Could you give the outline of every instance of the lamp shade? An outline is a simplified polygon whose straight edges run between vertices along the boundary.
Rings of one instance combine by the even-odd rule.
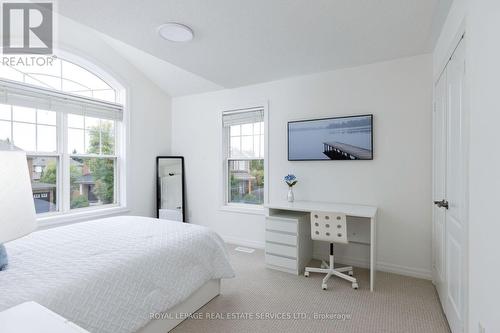
[[[0,244],[6,242],[19,238],[28,234],[35,230],[36,226],[36,216],[27,162],[26,155],[23,151],[0,151]]]

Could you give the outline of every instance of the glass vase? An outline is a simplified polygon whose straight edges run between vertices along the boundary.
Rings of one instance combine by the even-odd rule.
[[[290,202],[294,202],[294,197],[293,188],[291,187],[290,186],[288,192],[287,197],[287,201]]]

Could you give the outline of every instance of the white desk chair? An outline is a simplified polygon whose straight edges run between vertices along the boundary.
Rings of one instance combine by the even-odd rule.
[[[311,212],[311,238],[314,240],[326,241],[330,242],[330,251],[329,266],[323,260],[322,264],[322,268],[306,267],[305,270],[304,276],[308,277],[310,272],[327,274],[322,283],[322,289],[327,290],[327,282],[332,275],[337,276],[351,282],[354,289],[358,289],[357,278],[352,277],[353,269],[350,265],[349,267],[334,268],[334,260],[333,247],[334,243],[339,243],[348,244],[346,215],[339,213],[331,213]],[[344,272],[348,272],[348,274],[344,274]]]

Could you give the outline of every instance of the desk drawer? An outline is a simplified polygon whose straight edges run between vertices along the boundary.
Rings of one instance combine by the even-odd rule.
[[[284,244],[296,246],[297,244],[297,236],[295,235],[284,234],[270,231],[266,231],[266,241],[269,241]]]
[[[266,217],[266,229],[269,230],[273,230],[286,232],[293,233],[297,233],[297,222],[292,220],[288,221],[285,220],[275,219],[272,217]]]
[[[298,257],[297,256],[297,249],[298,248],[285,245],[281,245],[273,243],[266,243],[266,253],[274,254],[294,258]]]
[[[292,270],[296,270],[297,268],[297,262],[295,259],[291,259],[272,255],[266,254],[265,259],[267,264],[281,267],[286,268]]]

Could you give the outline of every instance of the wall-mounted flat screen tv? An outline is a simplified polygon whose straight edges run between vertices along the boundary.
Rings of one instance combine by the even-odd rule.
[[[373,160],[373,115],[360,115],[354,116],[329,118],[299,121],[293,121],[288,123],[288,161],[335,160]]]

